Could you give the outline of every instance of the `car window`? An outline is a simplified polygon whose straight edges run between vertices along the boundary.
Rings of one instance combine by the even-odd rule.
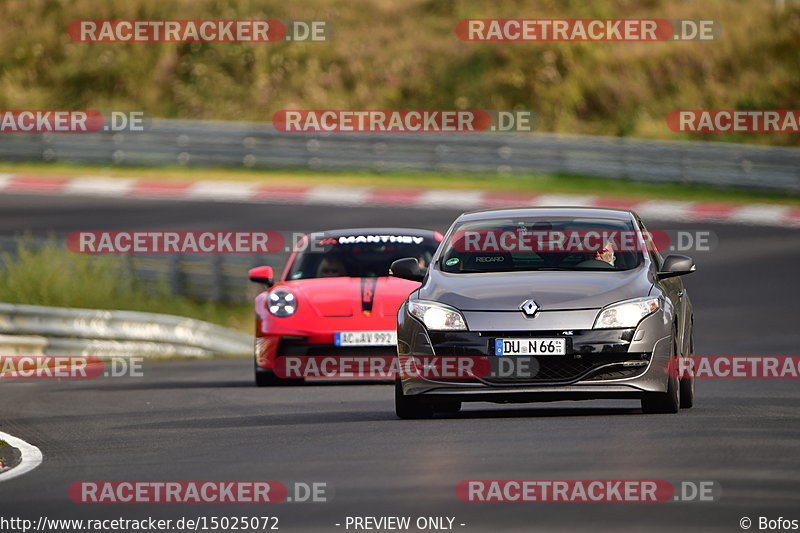
[[[647,241],[653,244],[647,247],[647,251],[652,262],[653,262],[656,272],[660,270],[663,263],[663,258],[658,250],[656,245],[651,242],[653,241]],[[643,232],[647,233],[648,231],[646,227],[642,221],[638,219],[638,223],[641,228]]]
[[[636,268],[642,263],[644,245],[633,221],[597,218],[523,218],[519,219],[492,219],[464,223],[452,230],[440,256],[439,267],[443,272],[456,273],[563,270],[586,271],[621,271]]]
[[[315,238],[308,243],[305,250],[299,252],[290,266],[286,279],[290,280],[333,277],[378,277],[387,276],[391,263],[398,259],[415,256],[422,268],[427,268],[439,244],[435,239],[421,236],[364,234],[363,235]]]

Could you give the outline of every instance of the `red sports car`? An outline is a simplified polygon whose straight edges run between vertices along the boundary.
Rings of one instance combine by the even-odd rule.
[[[292,360],[314,356],[381,356],[392,357],[396,355],[396,323],[399,306],[420,283],[389,276],[389,266],[398,258],[417,257],[421,267],[427,267],[442,238],[438,232],[413,229],[381,228],[336,230],[306,235],[299,243],[289,260],[279,281],[273,282],[273,269],[267,265],[249,270],[249,280],[265,284],[268,288],[255,298],[256,317],[255,382],[259,387],[295,382],[303,379],[287,379],[281,370],[282,357],[293,356]]]

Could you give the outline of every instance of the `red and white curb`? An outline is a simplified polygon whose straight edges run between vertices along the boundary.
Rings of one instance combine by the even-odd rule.
[[[465,211],[476,209],[533,206],[588,206],[630,209],[649,220],[704,221],[792,227],[800,227],[800,208],[773,204],[736,204],[732,203],[653,200],[582,195],[538,194],[468,190],[326,186],[298,186],[229,181],[188,181],[98,177],[68,177],[13,174],[0,174],[0,193],[7,193],[160,199],[192,201],[211,201],[372,207],[384,206]]]
[[[34,469],[40,465],[43,459],[43,456],[39,448],[24,441],[18,438],[0,431],[0,439],[19,450],[21,457],[19,464],[1,473],[0,474],[0,482],[6,481],[22,475]]]

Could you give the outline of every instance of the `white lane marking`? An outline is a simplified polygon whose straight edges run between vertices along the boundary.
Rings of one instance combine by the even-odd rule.
[[[764,204],[752,204],[733,211],[727,218],[728,221],[750,224],[768,224],[781,225],[790,209],[789,207]]]
[[[263,184],[254,183],[231,181],[199,181],[194,183],[186,190],[186,199],[235,200],[245,200],[250,199],[256,189]]]
[[[0,482],[6,481],[22,475],[38,467],[42,463],[43,456],[39,448],[11,435],[0,431],[0,440],[3,440],[20,451],[21,455],[21,460],[19,464],[4,473],[0,473]]]
[[[133,188],[138,180],[123,178],[99,177],[78,177],[67,182],[62,193],[73,195],[110,196],[125,195]]]
[[[300,202],[307,204],[338,205],[364,205],[367,201],[372,188],[362,187],[317,186],[308,189],[303,198]]]
[[[425,191],[412,202],[409,206],[421,208],[447,208],[467,210],[483,205],[483,191],[445,190],[439,190],[434,189]]]
[[[552,206],[556,207],[561,206],[593,206],[597,199],[593,196],[585,195],[567,195],[544,194],[534,197],[530,203],[530,205],[543,207]]]
[[[15,175],[13,174],[0,174],[0,190],[1,190],[5,189],[8,183]]]
[[[656,200],[652,201],[646,201],[632,207],[632,210],[645,220],[649,219],[664,220],[686,220],[691,218],[692,214],[692,209],[695,204],[691,202],[671,201]]]

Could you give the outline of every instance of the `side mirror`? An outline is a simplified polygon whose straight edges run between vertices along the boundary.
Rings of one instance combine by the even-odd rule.
[[[688,274],[694,272],[696,269],[693,259],[687,256],[675,254],[670,254],[665,258],[661,269],[657,274],[658,279],[663,279]]]
[[[273,283],[273,279],[274,275],[273,268],[269,266],[259,266],[249,270],[249,277],[250,281],[264,284],[270,287]]]
[[[423,280],[425,274],[424,270],[420,267],[417,259],[412,257],[395,260],[390,267],[389,274],[395,277],[420,282]]]

